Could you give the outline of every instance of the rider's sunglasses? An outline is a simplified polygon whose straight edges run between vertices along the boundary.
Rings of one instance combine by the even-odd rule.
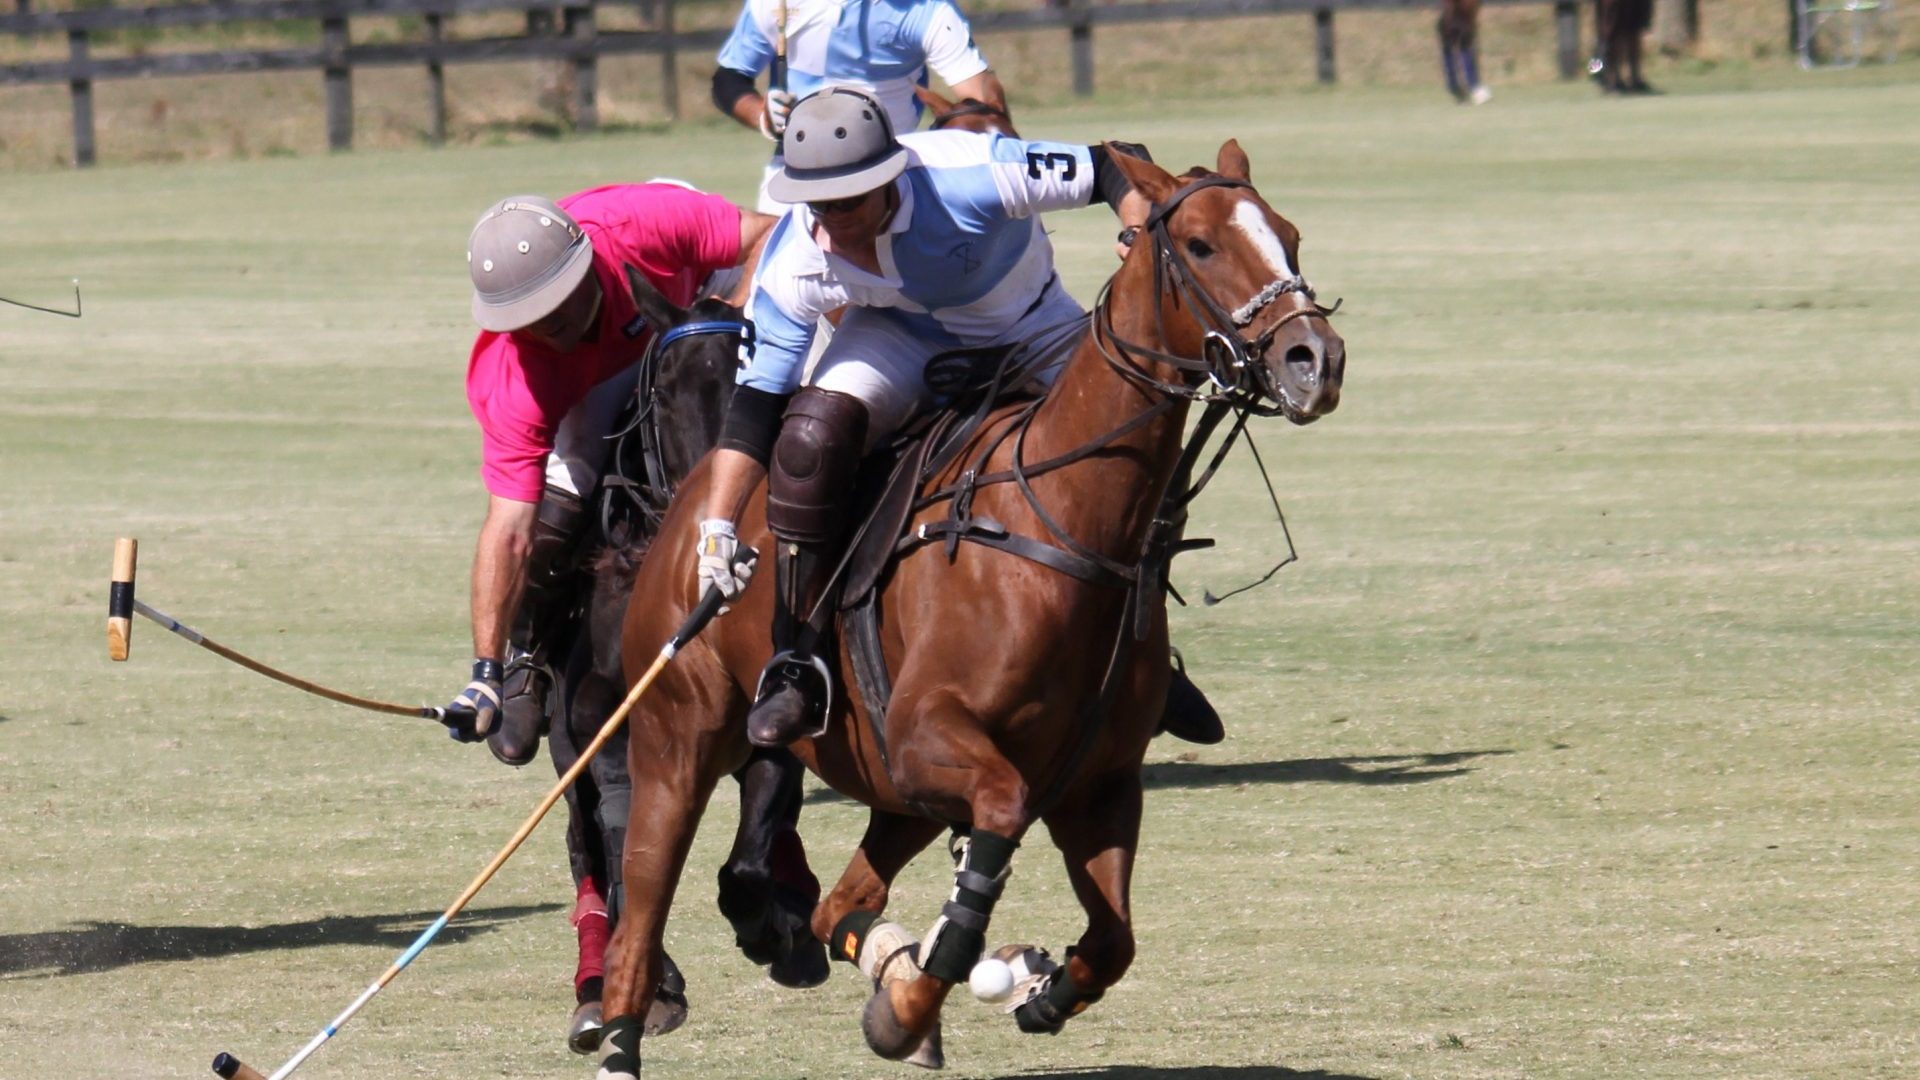
[[[838,199],[821,201],[811,201],[807,204],[815,215],[829,215],[847,213],[860,207],[867,199],[871,193],[863,193],[858,195]]]

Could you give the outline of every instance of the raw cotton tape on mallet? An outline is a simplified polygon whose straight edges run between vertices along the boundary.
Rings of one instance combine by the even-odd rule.
[[[116,540],[112,568],[107,629],[110,659],[123,662],[129,658],[134,608],[134,582],[137,559],[137,540],[129,537]]]

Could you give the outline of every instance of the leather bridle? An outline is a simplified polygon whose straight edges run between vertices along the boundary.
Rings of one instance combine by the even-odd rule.
[[[1095,339],[1104,356],[1125,378],[1164,394],[1198,400],[1220,397],[1255,415],[1267,416],[1297,412],[1262,361],[1278,330],[1297,318],[1330,317],[1339,307],[1318,304],[1313,286],[1301,275],[1275,278],[1239,307],[1228,312],[1200,284],[1190,264],[1176,249],[1167,226],[1170,218],[1188,197],[1206,188],[1253,188],[1248,182],[1211,174],[1190,181],[1151,209],[1144,227],[1153,244],[1154,296],[1172,295],[1193,312],[1204,338],[1200,357],[1181,356],[1120,338],[1113,330],[1109,281],[1095,307]],[[1309,303],[1285,312],[1250,340],[1241,333],[1279,300],[1291,294],[1301,294]],[[1145,357],[1205,378],[1196,385],[1160,380],[1138,364]],[[1163,341],[1167,340],[1164,309],[1155,307],[1156,335]]]

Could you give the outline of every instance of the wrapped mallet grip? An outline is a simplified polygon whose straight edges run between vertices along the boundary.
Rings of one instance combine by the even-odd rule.
[[[134,607],[134,582],[137,557],[137,541],[132,538],[116,539],[112,568],[107,629],[110,659],[124,662],[129,657]]]
[[[263,1075],[228,1053],[222,1052],[213,1060],[212,1071],[225,1080],[266,1080]]]

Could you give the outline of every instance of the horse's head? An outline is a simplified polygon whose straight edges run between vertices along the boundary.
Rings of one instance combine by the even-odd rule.
[[[1180,358],[1198,358],[1186,366],[1195,379],[1210,379],[1224,388],[1262,396],[1294,423],[1306,424],[1337,408],[1344,373],[1345,347],[1300,269],[1298,229],[1272,209],[1251,184],[1248,158],[1235,140],[1221,146],[1215,171],[1196,168],[1177,178],[1152,163],[1115,151],[1113,161],[1154,207],[1122,270],[1144,289],[1149,280],[1158,297],[1160,334],[1165,348]]]
[[[686,310],[673,305],[638,274],[629,274],[636,305],[656,335],[645,359],[640,384],[642,419],[650,425],[649,439],[657,452],[665,474],[647,479],[676,486],[716,441],[733,391],[741,344],[747,326],[739,309],[717,298],[702,299]]]
[[[931,118],[930,130],[959,130],[983,133],[996,133],[1014,137],[1018,135],[1008,112],[1004,109],[971,97],[955,102],[927,88],[915,86],[914,91],[916,96],[929,111]]]

